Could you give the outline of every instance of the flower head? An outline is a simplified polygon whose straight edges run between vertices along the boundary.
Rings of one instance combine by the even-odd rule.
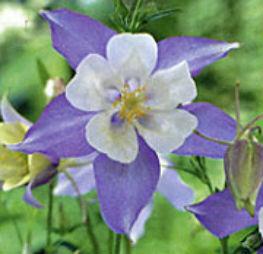
[[[238,43],[230,43],[201,38],[187,37],[173,37],[159,42],[158,46],[150,35],[140,34],[136,35],[126,34],[120,35],[98,22],[86,16],[64,9],[42,12],[42,16],[47,20],[51,28],[53,47],[64,56],[77,73],[66,92],[53,100],[46,108],[40,118],[28,132],[23,142],[12,148],[27,153],[43,153],[55,158],[86,156],[96,150],[100,152],[93,164],[96,186],[102,214],[106,222],[115,232],[129,234],[141,211],[150,201],[159,181],[160,167],[156,151],[167,152],[179,147],[196,126],[196,119],[193,115],[198,117],[198,130],[211,137],[228,140],[234,139],[236,129],[234,120],[216,107],[206,103],[194,103],[182,106],[179,104],[193,100],[196,94],[195,86],[189,74],[196,75],[206,66],[226,56],[229,51],[238,47]],[[194,134],[186,139],[186,143],[174,152],[186,155],[195,155],[222,158],[227,147],[203,139]]]
[[[5,122],[0,123],[0,159],[1,163],[0,172],[0,179],[3,183],[2,189],[6,191],[20,186],[26,184],[36,177],[40,172],[52,164],[49,159],[43,155],[37,154],[28,155],[18,152],[10,150],[7,146],[11,144],[15,144],[21,142],[30,126],[26,124],[26,121],[23,121],[18,118],[15,120],[17,121]],[[9,108],[9,112],[13,110],[8,102],[5,97],[2,101],[2,112],[4,119],[7,112],[7,108]]]
[[[54,173],[53,165],[50,159],[44,155],[37,153],[28,155],[21,152],[9,150],[9,145],[15,144],[21,142],[31,125],[28,121],[18,114],[5,97],[1,101],[1,112],[4,122],[0,122],[0,180],[2,183],[2,189],[6,191],[28,184],[26,195],[31,197],[25,200],[29,203],[39,207],[41,206],[33,197],[31,193],[31,186],[38,177],[38,182],[45,182],[51,176],[50,172]]]
[[[182,62],[172,67],[154,72],[157,61],[158,48],[153,38],[147,34],[120,34],[112,37],[107,44],[107,59],[97,54],[91,54],[84,58],[77,68],[77,74],[66,89],[66,96],[72,105],[81,110],[97,112],[86,126],[86,138],[89,144],[99,151],[106,154],[112,159],[125,163],[130,163],[136,158],[138,151],[137,133],[143,137],[151,148],[157,152],[168,153],[181,146],[186,138],[197,126],[197,118],[186,111],[176,108],[181,104],[193,100],[196,95],[196,88],[186,62]]]

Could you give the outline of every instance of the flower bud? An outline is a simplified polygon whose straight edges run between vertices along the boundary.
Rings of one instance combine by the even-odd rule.
[[[233,195],[238,209],[245,208],[253,217],[254,213],[255,205],[258,192],[262,184],[263,168],[263,146],[256,142],[249,139],[241,139],[243,140],[238,140],[232,145],[230,145],[225,156],[225,171],[228,183]]]
[[[48,100],[49,101],[57,96],[61,94],[65,91],[65,83],[63,79],[59,78],[54,78],[56,79],[50,79],[48,80],[44,91],[46,96]]]
[[[43,155],[39,154],[26,155],[26,154],[8,149],[7,145],[14,144],[22,141],[27,130],[29,128],[18,122],[13,123],[0,123],[0,180],[3,190],[7,191],[28,183],[33,179],[39,174],[51,165],[51,163],[47,157]]]

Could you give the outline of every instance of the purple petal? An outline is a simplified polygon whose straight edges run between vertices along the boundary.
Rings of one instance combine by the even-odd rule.
[[[185,206],[191,204],[194,200],[194,194],[192,190],[187,185],[182,182],[179,176],[176,171],[168,169],[164,169],[162,173],[158,184],[157,191],[161,193],[164,197],[166,197],[171,204],[176,208],[179,210],[184,211]]]
[[[114,31],[105,26],[99,22],[90,18],[90,17],[76,13],[66,9],[61,9],[53,11],[44,11],[41,13],[42,17],[46,19],[50,26],[52,35],[53,47],[66,58],[70,65],[75,69],[84,57],[89,54],[94,53],[102,55],[105,55],[105,48],[108,41],[115,33]]]
[[[29,127],[32,125],[32,124],[17,112],[12,106],[6,97],[3,97],[2,101],[1,102],[1,115],[3,119],[3,121],[7,123],[18,122],[22,123]]]
[[[57,165],[52,165],[38,175],[27,185],[25,193],[23,198],[25,202],[32,206],[36,208],[43,208],[43,207],[39,202],[33,195],[32,191],[33,189],[45,184],[49,182],[56,174],[57,173],[56,168]]]
[[[152,151],[142,139],[140,139],[140,148],[138,156],[132,164],[122,164],[111,160],[105,155],[99,155],[94,163],[95,176],[97,188],[102,214],[109,227],[117,233],[123,233],[129,235],[130,232],[137,218],[142,210],[150,200],[156,188],[159,178],[159,163],[157,155]]]
[[[195,115],[198,119],[198,125],[197,130],[203,134],[210,137],[220,140],[227,141],[231,141],[234,139],[236,132],[236,124],[235,120],[220,109],[208,103],[193,103],[181,107],[186,110]],[[218,158],[223,158],[227,148],[227,146],[212,142],[200,137],[193,133],[191,136],[187,138],[183,146],[182,146],[173,153],[180,155],[191,155],[207,157]]]
[[[26,190],[26,191],[23,198],[25,202],[32,206],[36,208],[43,208],[43,205],[41,204],[40,203],[33,195],[32,190],[32,182],[31,182],[27,185]]]
[[[141,211],[137,219],[133,225],[131,230],[129,234],[129,237],[133,244],[136,244],[139,239],[144,235],[145,229],[145,225],[150,216],[151,216],[153,208],[153,203],[151,202],[145,206]]]
[[[209,197],[202,202],[192,206],[189,206],[187,210],[193,213],[196,217],[211,233],[220,238],[223,238],[238,231],[250,226],[258,224],[258,216],[257,214],[259,209],[263,204],[263,189],[261,189],[257,203],[257,210],[255,216],[252,218],[244,209],[240,211],[236,209],[235,203],[229,190],[226,190],[222,192],[219,192]]]
[[[172,37],[164,40],[158,43],[159,52],[157,69],[163,69],[168,68],[177,64],[185,60],[188,62],[190,70],[193,76],[195,76],[206,66],[226,56],[230,50],[235,49],[239,47],[239,43],[229,43],[222,41],[218,41],[204,38],[192,37]]]
[[[69,174],[73,177],[74,181],[77,183],[80,194],[85,194],[91,191],[96,187],[95,184],[95,180],[93,168],[92,164],[85,166],[76,168],[72,168],[68,169]],[[66,174],[60,173],[58,177],[58,181],[56,186],[54,190],[54,194],[58,196],[70,196],[75,197],[79,195],[73,187],[72,184],[65,175]]]
[[[23,142],[11,148],[17,150],[27,153],[37,153],[35,152],[46,154],[52,158],[71,157],[77,157],[84,156],[94,151],[94,150],[87,142],[85,136],[85,126],[93,114],[82,111],[80,111],[69,104],[69,103],[66,99],[64,93],[53,100],[46,108],[40,117],[40,118],[29,130]]]
[[[257,254],[263,254],[263,248],[259,249],[261,250],[258,250]]]

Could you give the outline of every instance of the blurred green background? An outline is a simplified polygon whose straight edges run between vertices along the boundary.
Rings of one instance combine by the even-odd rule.
[[[232,53],[226,58],[208,67],[196,78],[199,94],[198,100],[211,102],[225,110],[232,115],[234,111],[234,85],[239,80],[241,84],[241,102],[242,118],[244,122],[263,110],[263,0],[165,0],[152,0],[155,10],[169,8],[179,8],[175,15],[153,22],[145,27],[145,31],[152,33],[157,40],[171,36],[182,35],[207,37],[215,39],[241,42],[241,48]],[[60,77],[67,81],[72,77],[73,73],[63,58],[52,49],[48,27],[38,14],[41,9],[66,7],[88,15],[111,26],[109,17],[113,12],[113,5],[111,0],[30,0],[10,1],[0,0],[0,95],[7,92],[11,101],[20,112],[33,121],[37,119],[45,104],[45,98],[36,63],[40,59],[47,68],[52,77]],[[156,194],[154,212],[146,227],[146,234],[133,249],[133,254],[205,254],[220,253],[220,246],[218,240],[200,226],[192,215],[176,211],[168,202]],[[45,224],[47,209],[37,210],[25,205],[21,199],[24,189],[19,189],[8,193],[0,193],[1,208],[0,213],[0,253],[6,254],[21,253],[22,246],[17,236],[18,227],[24,242],[31,242],[32,250],[36,253],[45,245]],[[80,222],[79,210],[75,200],[68,198],[55,198],[54,225],[58,227],[62,218],[66,225],[71,226]],[[90,208],[93,226],[103,249],[103,253],[107,253],[109,232],[100,217],[98,206],[94,201],[95,193],[86,198],[91,202]],[[79,248],[81,253],[90,253],[90,245],[82,227],[72,233],[64,235],[63,238]],[[215,186],[222,189],[224,180],[222,162],[218,161],[208,160],[209,174]],[[196,190],[196,200],[200,201],[209,194],[207,187],[203,185],[197,180],[182,173],[182,178]],[[47,188],[43,187],[36,191],[37,196],[43,204],[47,203]],[[241,232],[231,237],[231,246],[237,244],[247,232]],[[57,253],[73,253],[62,246]],[[53,237],[54,241],[62,237],[54,232]]]

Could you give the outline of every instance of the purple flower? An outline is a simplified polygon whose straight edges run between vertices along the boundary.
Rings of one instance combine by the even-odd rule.
[[[183,62],[167,69],[161,70],[152,74],[157,62],[158,47],[153,38],[146,34],[120,34],[112,37],[106,47],[107,59],[97,54],[90,54],[81,61],[76,70],[76,75],[66,88],[66,98],[77,109],[95,113],[85,127],[85,136],[89,144],[98,151],[105,154],[111,159],[123,163],[132,163],[138,155],[139,148],[138,143],[138,135],[142,136],[150,148],[159,153],[169,153],[180,147],[197,126],[197,118],[183,109],[177,109],[178,105],[193,100],[196,95],[196,87],[191,77],[187,63]]]
[[[120,35],[91,18],[67,10],[43,11],[42,16],[48,21],[52,32],[53,45],[68,61],[77,73],[65,93],[55,98],[46,108],[38,121],[28,132],[23,142],[13,148],[27,153],[40,152],[55,158],[87,156],[96,150],[101,152],[94,162],[94,175],[103,217],[109,226],[116,232],[129,234],[142,210],[150,201],[159,181],[160,167],[156,152],[168,152],[173,151],[178,154],[208,156],[218,158],[222,158],[227,147],[210,142],[190,133],[195,128],[206,135],[225,140],[232,140],[235,135],[236,124],[234,120],[216,107],[206,103],[194,103],[179,107],[179,105],[195,98],[195,86],[190,74],[195,75],[207,65],[225,56],[230,50],[238,47],[238,43],[229,43],[207,39],[187,37],[177,37],[164,40],[156,44],[151,36],[144,34],[137,35],[125,34]]]
[[[263,189],[261,189],[257,199],[255,211],[255,216],[253,217],[250,216],[245,209],[239,210],[236,207],[235,202],[232,196],[230,191],[227,189],[223,191],[216,193],[210,196],[202,202],[188,207],[187,210],[193,213],[196,217],[201,223],[204,227],[217,237],[223,238],[234,233],[250,226],[258,224],[258,216],[260,208],[263,206]]]
[[[57,162],[53,161],[41,154],[36,153],[29,155],[8,149],[8,145],[19,142],[22,140],[27,130],[32,124],[20,115],[12,106],[8,101],[6,97],[4,97],[1,102],[1,114],[3,119],[3,123],[0,123],[0,136],[1,146],[0,144],[1,154],[0,158],[1,162],[0,179],[2,183],[2,189],[5,191],[27,184],[26,191],[24,198],[26,202],[38,208],[42,207],[40,203],[32,196],[32,189],[47,182],[55,175],[56,171],[55,169]],[[3,144],[7,145],[7,147],[1,145]]]
[[[194,195],[192,190],[182,182],[178,174],[173,170],[167,168],[167,161],[161,158],[162,166],[161,175],[158,183],[156,191],[162,195],[177,209],[184,212],[184,207],[192,203],[194,199]],[[85,194],[97,188],[95,179],[93,166],[93,162],[96,157],[92,155],[92,159],[89,155],[89,163],[80,167],[68,169],[68,173],[70,173],[76,183],[81,194]],[[153,201],[150,201],[141,211],[133,225],[128,234],[130,239],[132,240],[134,245],[144,233],[144,227],[152,212],[153,206]],[[78,194],[74,189],[71,182],[63,173],[58,175],[58,182],[54,190],[54,194],[58,196],[77,196]],[[85,157],[84,160],[88,160]]]

